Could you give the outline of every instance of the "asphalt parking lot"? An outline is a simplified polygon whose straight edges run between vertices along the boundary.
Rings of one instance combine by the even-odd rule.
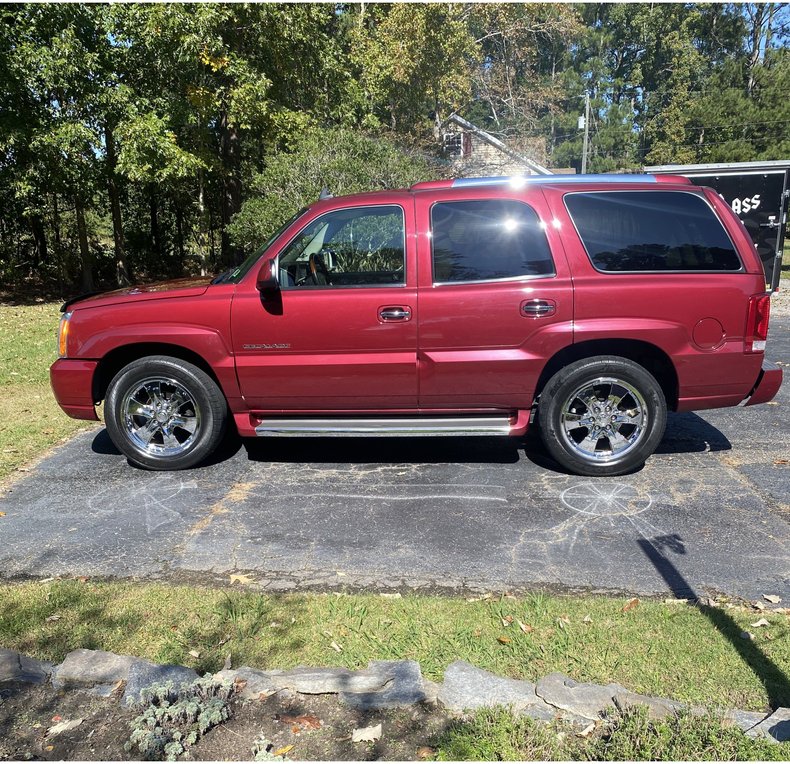
[[[5,578],[68,575],[228,582],[230,573],[244,573],[261,588],[279,591],[305,587],[446,590],[517,590],[544,588],[684,596],[719,592],[751,598],[770,592],[790,600],[790,383],[786,381],[773,405],[672,415],[660,449],[641,472],[615,479],[588,479],[563,474],[545,457],[535,436],[523,442],[490,438],[362,439],[275,439],[232,444],[213,464],[182,473],[150,473],[130,467],[113,447],[102,427],[82,434],[48,456],[0,498],[0,570]],[[790,364],[790,317],[773,318],[768,358]]]

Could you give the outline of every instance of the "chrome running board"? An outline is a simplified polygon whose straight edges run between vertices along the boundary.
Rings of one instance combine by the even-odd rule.
[[[294,436],[357,436],[376,437],[425,436],[508,436],[512,426],[508,415],[495,416],[441,417],[379,417],[267,418],[255,428],[256,435],[263,437]]]

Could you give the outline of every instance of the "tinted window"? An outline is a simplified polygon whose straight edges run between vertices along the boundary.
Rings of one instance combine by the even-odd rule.
[[[405,280],[404,218],[402,208],[395,206],[377,206],[344,209],[322,215],[305,227],[279,256],[279,278],[283,288],[378,286],[403,284]]]
[[[547,239],[534,210],[526,204],[512,200],[486,200],[436,203],[431,211],[434,282],[459,282],[553,274],[554,270]]]
[[[662,191],[572,193],[565,196],[565,203],[594,266],[601,271],[738,271],[741,267],[740,260],[729,237],[713,211],[703,199],[691,193]]]

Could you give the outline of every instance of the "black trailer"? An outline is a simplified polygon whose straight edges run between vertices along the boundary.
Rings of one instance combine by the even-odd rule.
[[[772,291],[778,288],[781,272],[782,256],[787,218],[788,197],[790,197],[790,160],[777,161],[686,165],[668,165],[645,167],[645,172],[653,174],[673,174],[688,177],[694,184],[713,187],[727,202],[742,221],[752,237],[763,263],[767,283]]]

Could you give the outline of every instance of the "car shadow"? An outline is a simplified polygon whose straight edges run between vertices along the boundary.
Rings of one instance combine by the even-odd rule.
[[[340,438],[324,437],[241,438],[230,429],[216,451],[197,468],[212,466],[231,459],[243,449],[250,461],[276,463],[324,463],[328,464],[381,463],[469,463],[512,464],[524,459],[543,469],[562,474],[570,474],[550,457],[543,446],[537,425],[533,423],[525,438],[476,437],[344,437]],[[691,412],[679,414],[669,413],[666,433],[655,453],[661,454],[699,453],[731,450],[731,443],[723,433],[701,417]],[[91,447],[95,454],[122,456],[110,439],[105,428],[95,435]],[[641,471],[641,465],[629,474]]]

